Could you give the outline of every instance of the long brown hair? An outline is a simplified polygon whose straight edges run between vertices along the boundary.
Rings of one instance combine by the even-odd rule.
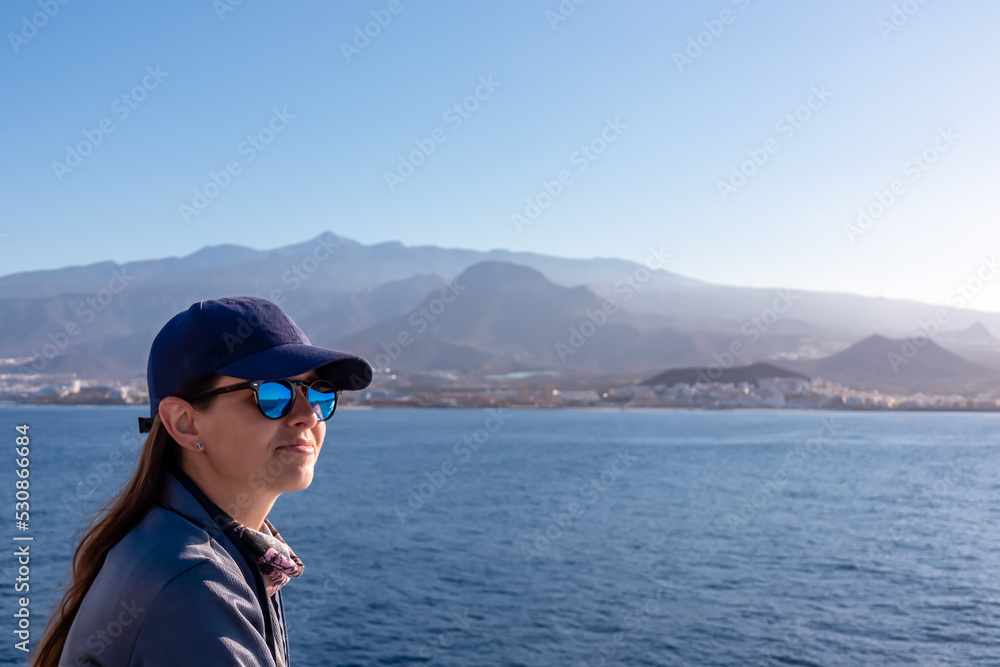
[[[163,490],[169,465],[179,460],[179,447],[156,414],[140,454],[136,470],[125,488],[94,515],[73,555],[71,581],[60,603],[54,607],[32,662],[32,667],[58,667],[58,663],[71,627],[85,597],[100,571],[110,550],[138,524],[158,499]],[[178,395],[185,396],[213,388],[219,375],[211,374],[187,386]],[[216,396],[211,396],[189,403],[197,409],[204,409]]]

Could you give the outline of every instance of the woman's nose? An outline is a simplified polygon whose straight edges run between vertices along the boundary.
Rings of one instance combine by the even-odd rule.
[[[294,415],[299,418],[305,417],[305,421],[309,421],[309,415],[314,420],[319,421],[319,417],[316,413],[316,409],[309,404],[308,395],[309,390],[307,385],[300,385],[295,387],[297,394],[294,401],[292,410],[289,415]],[[299,413],[304,410],[306,413]]]

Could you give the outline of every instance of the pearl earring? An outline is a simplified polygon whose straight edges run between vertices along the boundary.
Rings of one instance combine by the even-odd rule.
[[[200,451],[204,449],[205,446],[204,443],[199,441],[195,444],[195,448]]]

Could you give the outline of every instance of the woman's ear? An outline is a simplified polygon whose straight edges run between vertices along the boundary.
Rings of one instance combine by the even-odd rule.
[[[195,412],[193,407],[186,401],[178,397],[168,396],[161,400],[158,407],[160,418],[171,437],[181,446],[195,451],[195,443],[203,439],[203,435],[199,430],[194,418]]]

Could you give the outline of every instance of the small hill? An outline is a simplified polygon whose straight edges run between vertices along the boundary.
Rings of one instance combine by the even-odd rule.
[[[820,359],[789,362],[788,365],[800,371],[855,387],[899,391],[954,391],[964,387],[984,386],[1000,379],[1000,373],[971,362],[925,338],[912,338],[893,339],[878,335],[872,335],[839,352]]]
[[[963,329],[952,331],[942,331],[938,337],[940,340],[945,341],[963,346],[970,345],[997,345],[1000,341],[985,326],[981,321],[977,321],[970,326]]]
[[[641,385],[661,385],[670,386],[682,383],[692,385],[698,382],[706,382],[706,378],[710,381],[722,383],[750,383],[756,385],[758,380],[766,378],[797,378],[807,380],[811,379],[806,375],[761,362],[732,368],[708,367],[695,367],[670,369],[639,383]]]

